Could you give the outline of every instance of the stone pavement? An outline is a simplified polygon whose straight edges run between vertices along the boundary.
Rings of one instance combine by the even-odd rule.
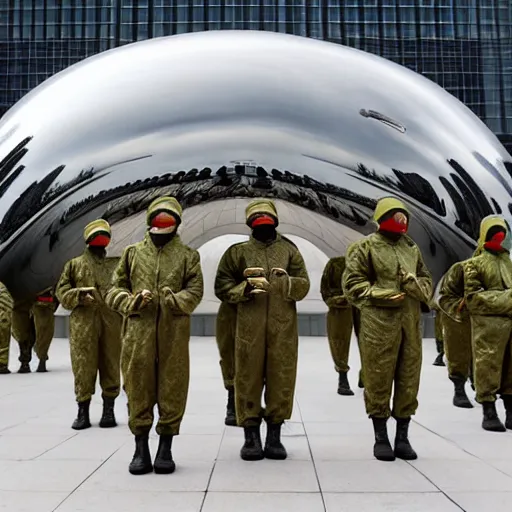
[[[341,397],[336,394],[336,379],[325,338],[305,338],[301,340],[297,397],[294,416],[285,428],[285,444],[289,452],[288,461],[243,462],[238,458],[243,436],[241,429],[223,426],[225,400],[215,342],[208,337],[191,340],[191,383],[188,407],[182,427],[182,434],[175,440],[174,453],[178,471],[172,475],[131,476],[127,470],[133,449],[133,442],[127,428],[125,399],[119,400],[117,410],[120,427],[109,431],[97,428],[101,410],[100,396],[96,396],[91,409],[92,429],[78,433],[70,428],[75,412],[67,340],[55,340],[51,349],[48,374],[0,376],[0,510],[12,512],[68,512],[91,511],[123,512],[172,510],[178,512],[267,512],[281,511],[334,512],[357,511],[449,512],[457,510],[507,512],[512,511],[512,432],[497,434],[484,432],[480,427],[481,409],[461,410],[451,406],[451,384],[446,377],[446,369],[431,366],[435,353],[433,340],[426,340],[419,412],[411,429],[412,442],[421,457],[418,461],[385,463],[372,459],[372,423],[365,417],[361,390],[356,390],[356,397]],[[352,355],[353,370],[350,375],[354,387],[357,379],[358,355],[355,348]],[[17,348],[12,344],[11,369],[17,369]],[[156,435],[151,441],[154,456],[157,442]]]

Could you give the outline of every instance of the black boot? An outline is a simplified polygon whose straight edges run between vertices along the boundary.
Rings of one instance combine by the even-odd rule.
[[[18,373],[23,374],[27,373],[31,373],[31,369],[29,363],[21,363]]]
[[[359,375],[358,386],[360,389],[364,389],[364,383],[362,374],[362,370],[360,370]]]
[[[453,405],[460,408],[473,408],[473,404],[470,401],[465,391],[465,379],[458,377],[449,378],[451,379],[454,385],[454,390]]]
[[[497,414],[495,402],[482,402],[483,411],[483,415],[482,428],[485,430],[495,432],[506,432],[506,428],[500,420]]]
[[[86,429],[91,427],[89,415],[90,400],[82,402],[78,402],[78,414],[71,427],[75,430],[81,430]]]
[[[139,435],[135,436],[135,451],[131,462],[129,466],[129,472],[134,475],[141,475],[151,473],[153,469],[149,447],[149,438],[148,433],[144,435]]]
[[[281,424],[271,424],[267,423],[267,435],[265,444],[264,453],[265,458],[269,459],[278,460],[285,460],[287,457],[287,453],[285,448],[281,442],[280,438],[281,432]]]
[[[503,395],[502,398],[505,406],[506,414],[506,420],[505,425],[506,429],[512,430],[512,395]]]
[[[444,346],[443,341],[437,340],[436,341],[436,347],[438,354],[433,364],[435,366],[446,366],[443,359],[444,357]]]
[[[11,373],[7,366],[5,365],[0,365],[0,374],[9,374]]]
[[[46,361],[40,360],[36,371],[39,373],[43,373],[47,372],[46,363]]]
[[[396,421],[397,422],[395,444],[394,452],[396,457],[403,460],[415,460],[418,458],[416,453],[409,442],[408,435],[409,426],[410,422],[410,418],[403,419],[397,418]]]
[[[173,435],[161,435],[160,437],[158,449],[154,464],[154,469],[155,473],[160,474],[170,474],[174,472],[176,468],[175,462],[173,460],[171,448],[172,448],[172,443]]]
[[[244,430],[245,442],[241,450],[240,455],[243,460],[250,461],[262,460],[264,456],[261,439],[260,430],[260,426],[255,426],[253,427],[245,427]]]
[[[114,407],[115,399],[110,397],[103,397],[103,411],[101,419],[99,425],[102,428],[109,428],[116,427],[117,424],[114,411]]]
[[[340,395],[349,396],[353,396],[354,394],[350,387],[347,376],[347,372],[339,372],[338,387],[337,393]]]
[[[372,417],[373,424],[375,437],[374,452],[374,456],[377,460],[384,461],[395,461],[395,455],[391,447],[388,436],[387,429],[387,418],[378,418]]]
[[[230,426],[237,426],[236,414],[235,407],[235,401],[234,388],[232,387],[228,389],[228,399],[227,404],[225,421],[225,425]]]

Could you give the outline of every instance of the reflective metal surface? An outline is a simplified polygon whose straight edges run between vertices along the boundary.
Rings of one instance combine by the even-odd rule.
[[[101,215],[114,223],[145,208],[151,198],[164,192],[176,194],[186,207],[225,197],[267,195],[300,204],[366,234],[374,228],[369,220],[376,198],[391,194],[404,198],[415,216],[411,231],[436,279],[454,260],[470,255],[481,217],[494,212],[510,215],[512,184],[510,156],[483,123],[451,95],[423,77],[376,56],[317,40],[264,32],[215,31],[162,38],[133,44],[95,56],[65,70],[34,90],[5,115],[0,124],[0,276],[17,296],[28,295],[53,283],[66,260],[82,251],[82,230],[87,222]]]

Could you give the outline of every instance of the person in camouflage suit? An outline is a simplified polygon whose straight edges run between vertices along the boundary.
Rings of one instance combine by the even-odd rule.
[[[236,426],[235,396],[234,391],[235,365],[235,341],[236,327],[237,309],[236,305],[223,301],[220,305],[216,321],[216,340],[220,357],[220,364],[225,388],[228,393],[228,397],[226,411],[225,424],[229,426]]]
[[[288,456],[280,438],[282,423],[291,417],[293,405],[298,355],[298,335],[296,303],[307,295],[310,285],[304,261],[296,246],[277,232],[278,218],[276,207],[271,200],[260,199],[251,202],[246,209],[246,221],[252,232],[250,240],[235,245],[228,249],[217,272],[215,283],[215,292],[220,301],[237,305],[237,320],[235,346],[236,371],[235,376],[235,396],[237,423],[244,428],[245,442],[241,450],[241,459],[246,460],[260,460],[265,457],[272,459],[284,459]],[[261,444],[260,429],[262,416],[267,424],[267,436],[264,451]],[[265,410],[261,405],[263,389],[265,389]]]
[[[75,393],[78,406],[78,414],[72,426],[76,431],[91,427],[89,412],[91,398],[94,393],[98,373],[102,391],[103,411],[99,427],[108,428],[117,426],[114,411],[114,403],[120,392],[121,317],[106,306],[105,300],[117,259],[106,257],[106,247],[110,243],[111,229],[106,221],[99,219],[88,224],[84,231],[84,239],[87,246],[83,254],[73,259],[66,264],[56,288],[56,296],[64,308],[71,311],[70,320],[70,346],[71,360],[75,383]]]
[[[20,356],[19,354],[20,367],[18,373],[22,374],[31,372],[30,363],[32,359],[32,350],[34,346],[36,338],[34,323],[31,317],[31,313],[34,301],[29,299],[15,300],[12,315],[12,334],[14,338],[18,343]]]
[[[11,322],[13,306],[13,300],[8,290],[4,284],[0,282],[0,374],[9,374],[10,372],[8,368],[9,360],[9,354],[11,334]]]
[[[377,204],[373,218],[379,227],[377,232],[351,245],[347,252],[346,269],[343,275],[343,291],[350,303],[360,309],[360,333],[364,375],[366,412],[372,418],[375,434],[374,456],[379,460],[393,461],[396,457],[407,460],[417,459],[417,455],[411,446],[408,437],[408,430],[411,417],[416,411],[422,359],[421,304],[425,307],[430,303],[432,292],[432,280],[417,246],[406,234],[408,227],[409,215],[403,203],[395,198],[383,198]],[[397,420],[397,427],[394,451],[391,447],[387,432],[387,420],[391,414]],[[394,384],[393,407],[391,411],[390,401]]]
[[[510,258],[511,240],[509,227],[505,220],[498,216],[490,216],[482,219],[478,246],[482,253],[464,263],[464,285],[465,301],[471,317],[472,337],[474,360],[474,381],[476,389],[476,400],[483,405],[483,429],[496,432],[502,432],[512,428],[512,262]],[[495,403],[498,393],[503,400],[506,411],[506,421],[504,426],[498,416]]]
[[[435,312],[435,337],[436,349],[438,354],[433,364],[435,366],[446,366],[444,361],[445,349],[444,345],[443,322],[443,313],[436,304],[430,305]]]
[[[55,318],[54,316],[59,304],[55,297],[51,288],[49,288],[38,294],[36,300],[31,309],[31,318],[34,325],[35,341],[34,350],[39,360],[39,364],[37,370],[40,373],[47,372],[46,363],[51,342],[54,334]]]
[[[353,317],[352,308],[343,295],[342,286],[342,276],[345,269],[345,256],[331,258],[327,263],[321,279],[321,294],[324,301],[329,308],[327,315],[327,330],[329,346],[334,363],[336,372],[338,372],[338,394],[348,396],[355,395],[351,389],[347,376],[347,374],[350,368],[348,364],[350,345],[353,327]]]
[[[154,201],[149,207],[147,213],[148,233],[143,241],[126,248],[114,275],[112,288],[108,296],[108,305],[125,316],[121,363],[124,385],[129,405],[129,427],[135,438],[135,452],[129,467],[130,474],[161,473],[172,473],[176,467],[172,455],[172,437],[179,435],[181,422],[186,408],[189,382],[189,360],[190,316],[199,304],[203,295],[203,280],[199,253],[183,244],[177,232],[182,216],[182,209],[177,200],[171,197],[163,197]],[[154,406],[158,405],[159,417],[156,430],[160,437],[158,450],[153,466],[149,449],[149,433],[154,421]]]
[[[448,364],[449,379],[454,383],[454,393],[453,402],[454,406],[462,408],[469,408],[473,407],[465,391],[465,383],[471,376],[472,357],[471,328],[470,317],[464,299],[464,262],[458,262],[451,267],[442,279],[437,307],[442,311],[443,319],[444,342]]]

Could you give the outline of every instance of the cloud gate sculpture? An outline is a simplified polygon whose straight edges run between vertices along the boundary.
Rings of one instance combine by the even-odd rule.
[[[510,156],[481,121],[451,95],[418,74],[373,55],[329,43],[299,37],[263,32],[216,31],[153,39],[102,53],[71,67],[47,80],[15,105],[0,122],[0,277],[18,298],[26,298],[56,281],[66,260],[82,252],[82,229],[88,221],[101,216],[115,224],[137,215],[156,195],[174,193],[186,207],[234,197],[270,196],[292,203],[366,235],[372,230],[371,213],[377,198],[392,194],[406,201],[414,215],[411,233],[423,250],[425,259],[437,279],[454,260],[470,255],[481,217],[493,213],[511,214],[512,164]]]

